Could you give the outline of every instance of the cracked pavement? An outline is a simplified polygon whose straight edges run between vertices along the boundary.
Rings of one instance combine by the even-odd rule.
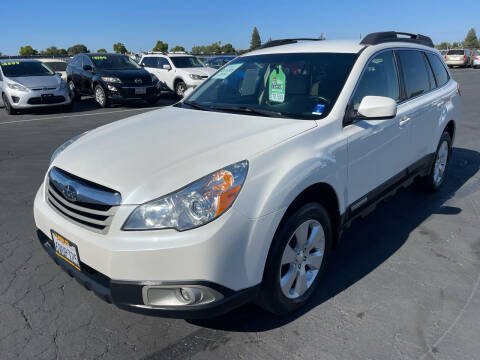
[[[68,138],[89,129],[145,111],[150,108],[119,107],[99,110],[89,101],[76,105],[75,112],[68,114],[46,111],[11,117],[0,110],[0,359],[287,359],[478,359],[480,320],[480,111],[477,98],[480,91],[480,70],[460,69],[452,71],[462,89],[463,118],[458,128],[448,181],[438,194],[424,194],[411,186],[378,207],[368,218],[356,222],[346,233],[333,258],[321,288],[306,308],[286,318],[276,318],[250,304],[217,319],[190,321],[147,317],[123,311],[102,301],[63,272],[42,249],[36,237],[32,211],[34,195],[45,173],[51,153]],[[166,99],[157,105],[168,104],[172,100]]]

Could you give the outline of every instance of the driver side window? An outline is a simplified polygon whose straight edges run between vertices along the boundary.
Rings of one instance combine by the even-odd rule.
[[[365,69],[361,79],[354,94],[351,102],[354,110],[358,110],[360,103],[365,96],[379,96],[388,97],[398,101],[400,100],[400,92],[398,75],[392,51],[385,51],[374,56]]]

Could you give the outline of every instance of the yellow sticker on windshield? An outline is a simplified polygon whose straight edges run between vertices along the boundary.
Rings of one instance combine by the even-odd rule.
[[[3,62],[2,61],[1,66],[6,66],[17,65],[21,63],[17,61],[15,62]]]

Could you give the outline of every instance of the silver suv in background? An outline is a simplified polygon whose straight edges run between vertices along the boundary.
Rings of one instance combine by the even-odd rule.
[[[1,103],[5,108],[8,114],[16,114],[19,110],[38,107],[57,106],[71,106],[72,101],[68,87],[65,81],[49,67],[40,61],[32,60],[9,59],[7,60],[0,60],[0,90],[2,101]]]
[[[450,67],[457,66],[464,67],[468,67],[472,66],[473,59],[472,52],[470,49],[450,49],[445,56],[445,60],[448,66]]]

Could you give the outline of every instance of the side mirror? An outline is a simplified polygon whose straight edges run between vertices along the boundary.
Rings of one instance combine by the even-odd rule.
[[[60,77],[62,77],[62,74],[58,72],[55,74]]]
[[[397,105],[396,101],[391,98],[387,97],[377,96],[365,96],[362,100],[359,106],[358,111],[359,116],[360,114],[360,119],[370,119],[375,120],[390,119],[396,116],[397,110]]]
[[[165,66],[164,64],[162,68],[166,70],[171,70],[171,66],[167,64],[165,64]]]
[[[92,71],[93,69],[91,65],[84,65],[83,68],[83,70],[88,71]]]
[[[145,67],[145,64],[144,63],[140,63],[141,68],[142,67]]]

